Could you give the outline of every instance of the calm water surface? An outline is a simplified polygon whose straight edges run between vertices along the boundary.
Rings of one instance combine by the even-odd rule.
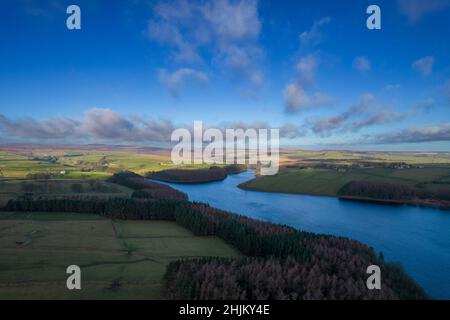
[[[382,252],[387,260],[400,262],[406,270],[433,298],[450,299],[450,212],[428,208],[422,208],[407,206],[393,206],[340,200],[332,197],[324,197],[256,192],[241,190],[236,185],[254,178],[254,171],[248,171],[243,173],[229,176],[224,181],[195,185],[168,184],[188,194],[190,200],[205,202],[215,207],[249,216],[255,218],[288,225],[303,230],[349,237],[363,242]]]

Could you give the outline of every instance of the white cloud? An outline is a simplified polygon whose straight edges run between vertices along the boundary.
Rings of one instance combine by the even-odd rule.
[[[217,64],[228,71],[235,80],[245,79],[256,88],[258,88],[263,84],[264,78],[264,74],[254,63],[262,54],[260,49],[256,47],[250,47],[244,48],[240,46],[230,45],[221,48],[216,58]]]
[[[258,2],[254,0],[219,0],[208,2],[191,2],[184,0],[180,0],[170,3],[160,3],[154,7],[154,16],[148,23],[148,35],[152,39],[171,48],[173,60],[178,63],[211,65],[231,76],[235,80],[243,80],[254,87],[259,87],[264,80],[264,75],[259,66],[259,62],[263,56],[263,51],[258,43],[262,25],[258,11]]]
[[[309,103],[309,100],[301,86],[296,83],[290,83],[292,84],[288,84],[284,90],[283,94],[286,106],[288,111],[291,112],[295,112],[299,111],[299,109]]]
[[[284,101],[288,112],[293,113],[297,112],[306,108],[319,107],[330,105],[334,104],[337,99],[320,92],[316,92],[309,96],[299,83],[289,83],[285,88],[283,92]]]
[[[287,84],[283,92],[283,96],[287,112],[294,113],[300,111],[306,108],[326,106],[334,104],[337,100],[336,98],[321,92],[312,92],[315,84],[317,71],[320,64],[320,60],[318,56],[314,54],[309,55],[301,58],[297,63],[296,67],[298,74],[297,79],[291,83]]]
[[[190,78],[195,80],[204,82],[208,81],[208,76],[203,72],[188,68],[181,68],[171,73],[166,70],[160,70],[159,78],[161,82],[165,85],[170,94],[175,97],[179,96],[180,91],[186,80]]]
[[[329,23],[330,23],[331,19],[330,17],[324,17],[319,20],[315,21],[313,25],[310,30],[302,32],[299,37],[302,48],[303,47],[317,46],[322,41],[323,35],[321,31],[321,28]]]
[[[315,55],[308,55],[307,57],[301,58],[297,64],[297,69],[299,73],[299,80],[301,84],[307,86],[312,84],[315,82],[316,74],[320,62],[319,58]]]
[[[205,20],[209,22],[213,29],[213,33],[221,39],[221,41],[231,41],[256,40],[259,36],[261,28],[261,23],[258,16],[258,12],[257,1],[253,0],[247,1],[239,1],[218,0],[207,3],[200,9],[203,13]]]
[[[298,112],[306,108],[323,106],[335,103],[337,99],[321,92],[313,91],[315,86],[317,72],[321,62],[321,60],[318,53],[311,53],[299,59],[296,65],[297,76],[295,80],[287,84],[283,91],[283,97],[287,112],[294,113]],[[299,37],[300,43],[302,49],[309,49],[320,44],[323,38],[322,27],[330,23],[331,19],[330,17],[323,17],[313,23],[312,27],[308,30],[301,33]]]
[[[434,57],[430,56],[427,56],[416,61],[412,64],[412,68],[417,72],[418,72],[423,76],[425,77],[431,75],[431,74],[433,70],[433,65],[435,61]]]
[[[419,21],[422,17],[428,14],[446,9],[450,4],[450,0],[398,0],[398,4],[399,8],[401,14],[405,15],[411,23],[415,23]]]
[[[354,58],[353,63],[353,68],[359,72],[364,73],[365,73],[371,70],[371,64],[370,60],[366,57],[362,56],[358,56]]]

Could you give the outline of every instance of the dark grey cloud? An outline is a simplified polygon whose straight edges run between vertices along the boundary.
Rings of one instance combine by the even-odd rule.
[[[31,118],[24,118],[18,121],[11,120],[0,114],[0,129],[2,134],[19,138],[48,139],[50,139],[68,136],[76,136],[77,128],[80,124],[78,121],[66,118],[56,118],[48,120],[39,121]]]
[[[340,114],[330,117],[321,118],[316,120],[311,123],[311,130],[316,134],[323,136],[328,136],[335,132],[360,129],[366,126],[373,124],[378,120],[372,117],[376,117],[376,114],[367,114],[371,109],[372,101],[374,100],[374,96],[370,94],[366,94],[360,99],[359,103],[351,107]],[[362,116],[366,118],[350,123],[349,121]]]
[[[397,112],[389,111],[383,111],[385,112],[380,112],[368,115],[361,120],[355,121],[346,126],[346,130],[355,132],[367,127],[371,126],[384,124],[391,123],[402,120],[405,116]]]
[[[358,132],[368,127],[397,122],[402,120],[409,115],[390,110],[386,106],[374,104],[375,97],[371,94],[367,94],[361,97],[358,103],[337,115],[329,117],[320,118],[310,123],[309,125],[313,133],[322,137],[328,137],[335,133]]]
[[[305,126],[301,125],[295,125],[291,123],[285,123],[280,129],[280,137],[288,139],[294,139],[306,136],[308,132],[307,128]]]

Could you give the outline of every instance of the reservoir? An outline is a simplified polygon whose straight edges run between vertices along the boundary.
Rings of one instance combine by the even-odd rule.
[[[179,184],[167,184],[186,193],[191,201],[198,201],[208,203],[212,206],[258,219],[291,226],[302,230],[348,237],[362,242],[382,252],[386,260],[399,262],[404,268],[426,291],[431,297],[439,299],[450,299],[450,211],[408,206],[395,206],[372,203],[348,201],[330,197],[299,195],[245,191],[236,186],[254,177],[254,171],[250,170],[241,174],[229,175],[225,180],[206,184],[185,185]]]

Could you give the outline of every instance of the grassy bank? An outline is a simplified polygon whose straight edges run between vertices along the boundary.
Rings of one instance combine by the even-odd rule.
[[[279,173],[274,176],[260,176],[239,186],[244,189],[256,191],[288,193],[293,194],[300,194],[336,196],[341,188],[346,184],[352,181],[368,181],[394,183],[403,184],[408,186],[432,191],[442,188],[449,188],[450,184],[450,168],[438,168],[404,169],[404,170],[385,168],[361,169],[350,169],[344,172],[340,172],[336,170],[328,169],[305,168],[301,169],[281,168]]]

